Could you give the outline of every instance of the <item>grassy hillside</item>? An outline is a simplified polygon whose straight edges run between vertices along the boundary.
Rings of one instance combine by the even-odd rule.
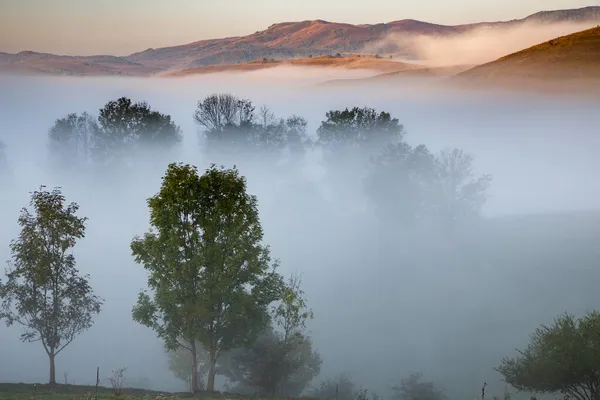
[[[166,73],[161,75],[165,77],[178,77],[202,74],[218,73],[223,72],[244,72],[255,71],[277,67],[287,66],[298,67],[314,67],[337,68],[353,70],[361,69],[382,72],[393,72],[417,68],[416,65],[394,61],[388,58],[384,58],[364,55],[336,56],[324,56],[286,60],[266,60],[256,61],[238,64],[230,64],[205,66]]]
[[[500,83],[505,84],[544,83],[550,86],[573,87],[582,87],[589,86],[600,88],[600,26],[590,29],[554,39],[503,57],[495,61],[478,66],[456,75],[454,81],[464,83]]]

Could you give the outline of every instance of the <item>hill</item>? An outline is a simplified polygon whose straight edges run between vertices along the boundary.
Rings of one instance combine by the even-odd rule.
[[[355,70],[360,69],[387,73],[412,69],[417,67],[416,65],[373,56],[362,56],[358,55],[346,56],[327,56],[314,57],[288,60],[267,60],[255,61],[238,64],[232,64],[204,66],[161,74],[161,76],[168,77],[178,77],[202,74],[229,72],[247,72],[285,66],[296,67],[313,67],[336,68]]]
[[[457,83],[479,85],[484,84],[520,85],[534,85],[543,83],[549,87],[564,88],[577,88],[600,89],[600,26],[554,39],[503,57],[495,61],[478,66],[457,75],[452,80]]]
[[[318,84],[319,87],[350,87],[361,86],[382,85],[386,86],[398,84],[410,78],[414,79],[425,78],[444,78],[452,76],[472,68],[474,65],[461,65],[445,67],[429,67],[416,64],[407,64],[411,67],[389,72],[385,72],[371,77],[351,79],[339,79],[331,80]]]
[[[184,70],[210,65],[230,65],[271,58],[278,59],[306,58],[312,56],[361,53],[368,49],[368,53],[392,54],[408,58],[415,58],[415,49],[410,48],[410,44],[401,44],[396,41],[383,40],[391,36],[424,35],[440,37],[448,37],[481,28],[508,27],[532,23],[583,22],[592,24],[600,23],[600,5],[578,9],[543,11],[524,18],[510,21],[488,22],[450,26],[408,19],[370,25],[364,24],[355,25],[321,20],[277,23],[264,30],[245,36],[200,41],[182,45],[145,50],[125,57],[103,56],[77,57],[28,52],[14,54],[0,53],[0,71],[16,73],[91,75],[131,75],[146,76],[161,72]]]
[[[394,54],[409,58],[414,56],[412,49],[393,42],[382,40],[391,35],[413,35],[448,36],[464,33],[477,28],[516,26],[527,23],[568,22],[600,22],[600,5],[578,9],[549,11],[534,14],[519,20],[480,23],[450,26],[408,19],[372,25],[356,25],[319,20],[309,21],[280,23],[272,25],[265,30],[247,36],[201,41],[184,45],[148,50],[128,56],[128,60],[167,70],[187,69],[205,65],[224,64],[232,64],[269,58],[277,59],[341,53],[359,53],[368,47],[371,53]]]
[[[104,55],[82,57],[80,56],[65,56],[27,51],[23,51],[16,54],[0,53],[0,71],[5,73],[30,74],[73,75],[77,75],[81,76],[86,75],[113,75],[136,76],[146,76],[154,74],[160,70],[119,57]]]

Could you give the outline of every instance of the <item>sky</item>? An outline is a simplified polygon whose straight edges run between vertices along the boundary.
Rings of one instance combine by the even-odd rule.
[[[409,18],[441,24],[456,24],[521,18],[541,10],[576,8],[600,4],[600,0],[439,0],[415,1],[381,0],[288,0],[284,1],[262,0],[221,0],[208,2],[204,0],[51,0],[0,0],[0,51],[13,53],[25,50],[71,55],[111,54],[120,56],[147,49],[189,43],[197,40],[249,34],[279,22],[321,19],[339,22],[372,24]]]

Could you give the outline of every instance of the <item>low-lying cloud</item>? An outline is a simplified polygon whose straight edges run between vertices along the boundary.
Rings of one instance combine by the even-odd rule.
[[[594,27],[598,23],[588,22],[586,23],[555,23],[551,24],[529,23],[523,23],[516,26],[482,26],[461,34],[444,37],[440,37],[429,35],[416,35],[392,34],[377,42],[366,47],[365,52],[376,52],[378,48],[394,46],[400,49],[409,49],[421,63],[431,66],[471,65],[487,63],[504,56],[549,40],[555,38]]]

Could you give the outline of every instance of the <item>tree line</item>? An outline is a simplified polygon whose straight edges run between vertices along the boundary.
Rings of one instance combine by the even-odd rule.
[[[280,261],[272,257],[260,224],[258,199],[247,191],[246,178],[234,168],[211,166],[201,173],[194,164],[170,163],[157,193],[148,199],[149,231],[131,239],[131,257],[148,272],[147,289],[140,293],[131,313],[133,320],[155,331],[170,354],[170,368],[177,377],[189,382],[192,391],[214,391],[215,375],[226,376],[236,392],[281,396],[300,396],[319,373],[322,361],[304,324],[314,316],[302,291],[300,275],[283,277],[279,272]],[[295,162],[302,153],[317,146],[322,150],[325,163],[333,174],[355,173],[356,165],[364,171],[364,188],[383,220],[412,228],[426,224],[447,228],[479,216],[491,178],[473,173],[473,157],[456,148],[433,155],[424,144],[414,147],[404,141],[404,127],[388,113],[365,107],[328,111],[316,132],[316,140],[307,135],[307,121],[297,115],[278,119],[265,106],[257,113],[251,101],[217,93],[199,102],[193,117],[200,127],[206,150],[256,155],[263,162],[282,156]],[[5,280],[0,282],[1,316],[9,326],[15,323],[23,325],[22,341],[40,341],[49,359],[49,383],[56,384],[55,357],[93,323],[93,317],[100,313],[104,300],[94,293],[87,275],[79,274],[72,250],[85,235],[88,219],[78,215],[79,204],[67,201],[60,188],[41,187],[32,193],[29,206],[22,209],[17,221],[22,231],[10,244],[11,257]],[[81,162],[106,164],[132,161],[137,153],[175,146],[181,141],[182,133],[171,117],[151,109],[147,103],[121,98],[107,103],[96,118],[85,113],[58,119],[49,131],[50,149],[58,166]],[[529,347],[514,358],[505,358],[497,369],[507,382],[521,390],[565,394],[580,400],[596,400],[600,393],[600,366],[597,362],[600,338],[597,334],[600,314],[594,312],[581,319],[566,314],[550,326],[537,330]],[[349,376],[343,375],[326,380],[312,391],[316,397],[348,400],[366,397],[365,390],[354,386]],[[393,389],[400,400],[440,400],[444,393],[431,382],[425,382],[415,373]]]

